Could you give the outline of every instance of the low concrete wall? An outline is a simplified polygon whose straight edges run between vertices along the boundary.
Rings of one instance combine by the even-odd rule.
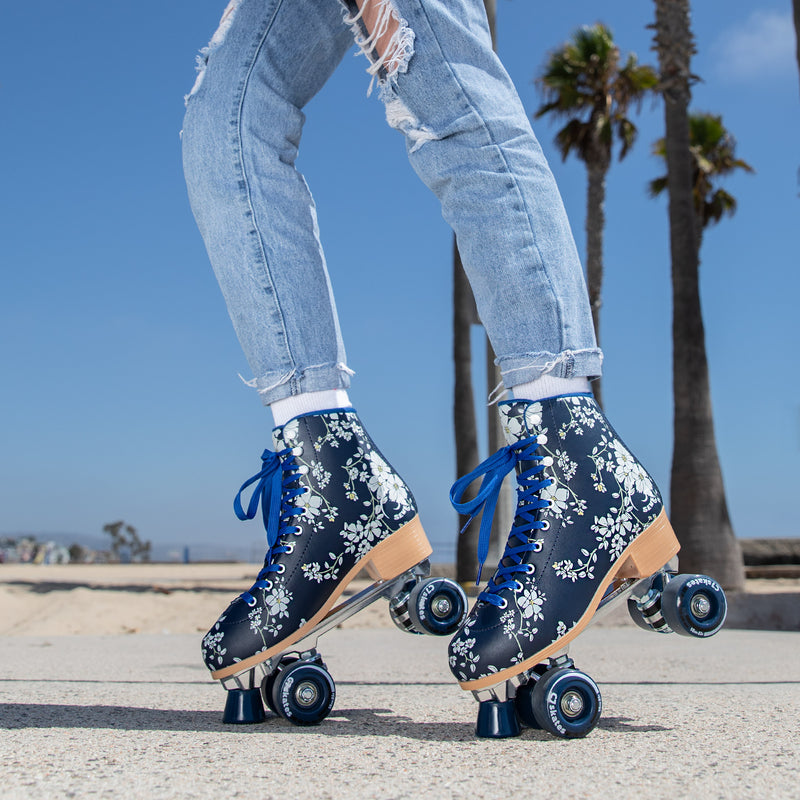
[[[761,539],[739,539],[745,566],[750,567],[769,565],[800,565],[800,538],[765,538]]]
[[[729,628],[756,630],[789,631],[800,631],[800,591],[775,591],[762,593],[744,592],[732,593],[728,595],[728,615],[725,625]]]

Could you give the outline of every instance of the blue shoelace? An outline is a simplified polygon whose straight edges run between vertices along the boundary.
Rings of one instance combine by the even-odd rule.
[[[547,530],[547,522],[535,518],[537,510],[550,506],[549,501],[540,499],[539,492],[554,482],[550,479],[541,480],[537,477],[544,468],[544,457],[538,453],[538,438],[533,436],[502,448],[472,471],[455,482],[451,488],[450,497],[453,507],[461,514],[470,516],[462,531],[478,516],[482,513],[478,544],[479,569],[476,583],[480,584],[482,568],[488,554],[493,517],[501,486],[507,474],[513,470],[519,461],[531,461],[535,464],[518,475],[516,524],[512,526],[502,558],[496,572],[477,599],[505,608],[507,601],[498,595],[501,590],[520,588],[519,582],[512,576],[518,573],[530,574],[534,571],[532,565],[523,563],[525,554],[539,551],[542,544],[529,538],[532,530]],[[480,488],[474,499],[462,503],[462,498],[469,485],[483,475]],[[519,543],[512,546],[512,540]]]
[[[262,469],[242,485],[234,500],[234,512],[241,521],[254,519],[260,504],[268,547],[263,567],[250,589],[239,596],[252,607],[256,601],[252,593],[256,589],[268,589],[272,586],[268,578],[270,574],[283,572],[284,566],[272,563],[275,555],[290,552],[293,548],[281,541],[285,535],[301,533],[300,527],[292,524],[293,518],[304,513],[303,509],[291,505],[292,499],[305,493],[306,489],[291,485],[297,482],[300,470],[293,457],[293,450],[289,448],[276,452],[265,450],[262,455]],[[242,493],[255,482],[246,512],[242,505]]]

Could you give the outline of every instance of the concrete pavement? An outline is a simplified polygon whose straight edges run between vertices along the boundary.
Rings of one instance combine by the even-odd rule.
[[[494,741],[473,738],[476,703],[453,682],[446,665],[446,640],[402,634],[394,628],[337,630],[322,639],[320,648],[337,683],[337,703],[331,716],[318,728],[297,728],[276,717],[259,726],[233,727],[220,724],[223,690],[210,681],[200,660],[198,635],[0,637],[0,795],[5,798],[119,797],[174,798],[419,798],[578,797],[607,798],[693,796],[704,798],[800,798],[800,633],[726,630],[706,642],[648,633],[629,625],[589,629],[571,648],[577,665],[596,679],[603,693],[604,713],[598,728],[583,740],[564,741],[530,729],[517,739]]]

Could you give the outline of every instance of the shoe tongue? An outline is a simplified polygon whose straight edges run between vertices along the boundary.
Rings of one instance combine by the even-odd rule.
[[[537,434],[541,427],[542,403],[524,400],[507,401],[497,404],[506,441],[510,445],[529,437]]]
[[[542,402],[536,401],[522,400],[503,401],[497,405],[507,444],[511,445],[529,437],[537,435],[542,431]],[[531,540],[529,536],[520,533],[510,535],[508,544],[512,546],[519,546]],[[512,566],[515,562],[511,556],[501,558],[500,566]],[[514,525],[524,525],[524,520],[518,519],[515,514]]]

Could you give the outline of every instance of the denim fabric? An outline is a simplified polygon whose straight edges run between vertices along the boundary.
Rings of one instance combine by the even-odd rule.
[[[387,5],[401,18],[402,49],[387,69],[380,68],[351,0],[232,0],[213,39],[201,54],[200,73],[188,98],[183,132],[184,166],[191,203],[233,322],[265,404],[302,392],[346,388],[350,378],[311,195],[295,164],[304,118],[302,108],[321,88],[356,39],[371,60],[389,123],[403,133],[412,167],[441,201],[443,216],[454,230],[480,315],[509,388],[547,373],[555,377],[599,376],[602,356],[595,342],[582,270],[558,190],[511,80],[493,52],[482,0],[368,0]]]

